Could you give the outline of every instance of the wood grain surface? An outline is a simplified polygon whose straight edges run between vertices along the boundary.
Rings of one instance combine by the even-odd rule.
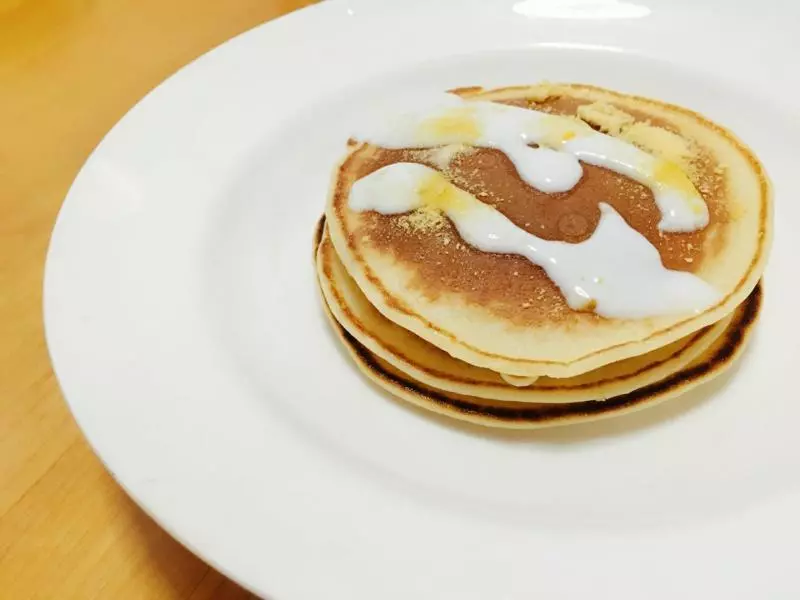
[[[41,311],[41,283],[48,238],[63,198],[82,163],[104,135],[137,100],[178,68],[221,42],[264,21],[309,3],[305,0],[0,0],[0,599],[176,598],[199,599],[252,597],[176,543],[126,497],[93,454],[70,416],[50,367],[43,334]]]

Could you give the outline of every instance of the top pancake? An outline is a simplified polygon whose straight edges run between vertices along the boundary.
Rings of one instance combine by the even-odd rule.
[[[571,191],[546,195],[523,182],[507,157],[498,150],[470,148],[457,152],[413,149],[389,150],[355,142],[337,170],[327,212],[331,238],[343,263],[370,301],[388,318],[465,362],[513,375],[569,377],[621,359],[653,350],[714,322],[731,312],[750,292],[761,275],[769,243],[771,203],[767,179],[757,159],[731,133],[688,110],[658,102],[582,85],[545,85],[488,91],[473,88],[457,91],[462,97],[503,102],[562,115],[575,115],[604,132],[627,139],[648,152],[681,164],[709,206],[709,226],[691,233],[663,233],[656,228],[661,216],[649,188],[624,176],[585,163],[583,179]],[[577,243],[590,237],[600,219],[599,202],[607,202],[657,249],[666,268],[692,272],[713,285],[723,296],[719,303],[700,315],[674,315],[635,320],[603,318],[591,312],[572,310],[544,270],[520,256],[484,253],[466,244],[445,216],[413,213],[390,216],[372,212],[356,213],[346,206],[351,183],[386,165],[398,162],[417,162],[439,169],[451,182],[498,209],[516,225],[544,239]]]

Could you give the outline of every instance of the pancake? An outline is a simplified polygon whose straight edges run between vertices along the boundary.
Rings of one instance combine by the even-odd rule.
[[[372,306],[342,265],[328,236],[321,224],[316,257],[319,283],[327,306],[337,322],[363,347],[398,371],[429,388],[452,392],[464,395],[495,400],[542,403],[599,400],[625,394],[660,380],[683,368],[700,355],[725,331],[731,320],[730,316],[677,341],[638,357],[633,357],[575,377],[558,379],[541,377],[531,382],[508,382],[508,376],[458,360],[425,340],[391,322]]]
[[[341,262],[365,297],[385,318],[462,362],[510,376],[570,378],[678,343],[728,317],[751,292],[762,274],[771,238],[771,192],[765,172],[754,155],[732,133],[689,110],[657,101],[582,85],[541,85],[486,91],[474,87],[454,91],[470,101],[492,101],[573,118],[577,129],[590,127],[626,141],[673,166],[677,165],[698,191],[708,210],[708,224],[699,230],[672,232],[659,230],[660,214],[651,189],[631,178],[605,168],[584,163],[582,179],[569,192],[543,193],[524,182],[507,155],[494,148],[457,147],[388,149],[354,139],[344,160],[337,166],[326,212],[331,240]],[[547,240],[578,244],[591,238],[602,218],[601,200],[657,250],[662,265],[672,271],[695,275],[718,291],[718,298],[703,310],[635,318],[601,317],[590,304],[576,311],[544,269],[521,255],[480,251],[465,241],[449,218],[427,211],[387,215],[372,211],[356,212],[347,205],[353,183],[387,166],[400,163],[416,163],[436,169],[454,186],[494,208],[521,230]]]
[[[339,338],[361,371],[367,378],[392,395],[426,410],[459,420],[482,426],[513,429],[533,429],[593,421],[635,412],[683,394],[725,372],[742,353],[751,333],[762,303],[762,286],[758,285],[736,310],[728,327],[703,354],[685,368],[660,381],[623,395],[608,400],[570,403],[528,403],[493,401],[434,389],[411,378],[365,348],[336,321],[326,306],[326,312]]]

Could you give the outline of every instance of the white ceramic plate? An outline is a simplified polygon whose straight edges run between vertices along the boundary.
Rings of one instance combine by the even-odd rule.
[[[254,591],[278,600],[549,599],[798,598],[800,583],[794,570],[800,550],[800,411],[796,380],[800,333],[797,317],[800,196],[796,147],[800,8],[794,3],[572,1],[352,2],[327,2],[260,27],[223,45],[182,70],[146,97],[111,131],[82,169],[59,216],[48,258],[45,286],[45,321],[52,358],[67,400],[98,454],[135,500],[188,547]],[[330,335],[317,298],[311,259],[311,231],[323,207],[329,175],[355,118],[407,90],[535,82],[541,79],[590,82],[687,105],[733,128],[764,160],[776,187],[776,240],[766,278],[766,305],[753,344],[733,373],[696,393],[632,417],[523,435],[457,427],[385,397],[364,381]]]

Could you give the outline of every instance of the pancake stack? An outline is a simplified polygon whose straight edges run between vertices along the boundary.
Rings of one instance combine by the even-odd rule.
[[[762,296],[760,280],[768,253],[771,230],[771,197],[768,181],[758,160],[732,133],[688,109],[585,85],[542,84],[493,90],[462,88],[386,117],[355,132],[335,173],[326,210],[313,239],[318,280],[330,322],[357,366],[373,382],[396,397],[441,414],[490,427],[533,428],[592,420],[623,414],[677,396],[721,374],[740,356],[758,315]]]

